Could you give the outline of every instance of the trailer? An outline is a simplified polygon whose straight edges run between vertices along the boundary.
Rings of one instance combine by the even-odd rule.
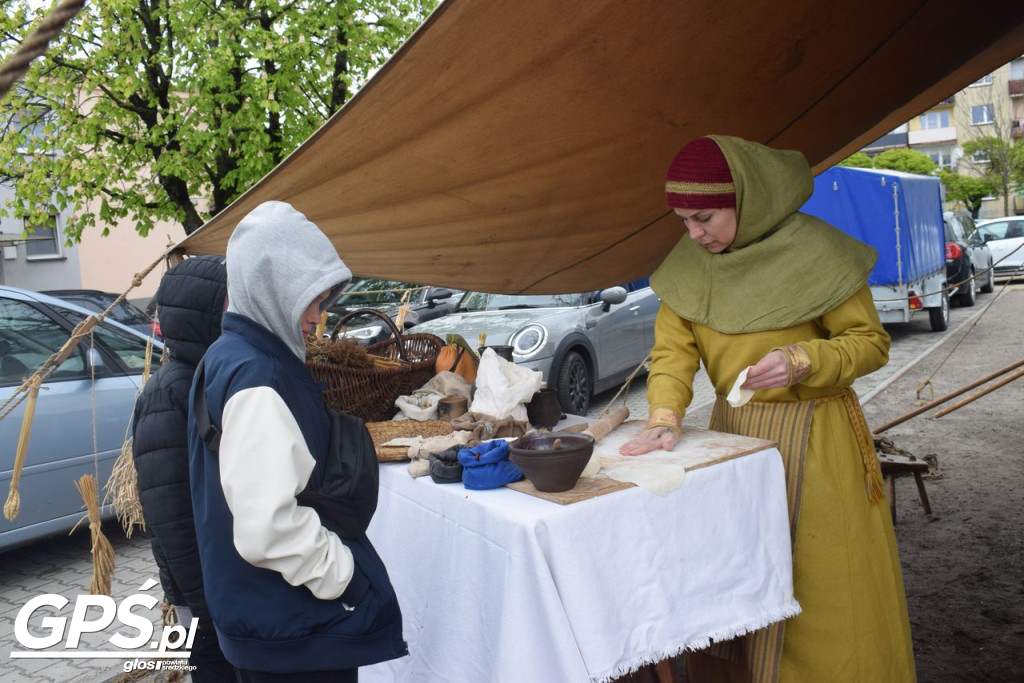
[[[939,178],[894,171],[845,167],[834,167],[816,176],[814,193],[801,209],[805,213],[821,218],[851,236],[873,247],[878,253],[878,259],[868,279],[877,311],[882,323],[907,323],[917,311],[928,310],[931,328],[936,331],[947,330],[949,319],[949,296],[946,290],[946,268],[942,208],[943,189]]]

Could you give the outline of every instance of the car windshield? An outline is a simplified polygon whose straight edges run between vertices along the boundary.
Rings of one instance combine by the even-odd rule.
[[[43,292],[70,302],[94,312],[102,312],[119,297],[115,294],[87,293],[54,291],[50,292]],[[151,322],[150,317],[143,311],[129,302],[123,300],[111,310],[109,317],[125,325],[145,325]]]
[[[1012,222],[1004,221],[998,221],[978,226],[978,231],[984,236],[996,240],[1024,237],[1024,221],[1016,221]]]
[[[463,296],[458,307],[457,311],[489,311],[523,309],[540,308],[555,308],[576,307],[584,305],[590,301],[591,297],[589,293],[577,293],[554,295],[512,295],[494,294],[479,292],[469,292]]]
[[[412,289],[416,290],[421,289],[418,285],[403,282],[373,279],[356,279],[335,302],[334,307],[350,308],[355,307],[372,307],[392,303],[397,304],[401,302],[406,290]],[[415,300],[417,292],[413,291],[411,299]]]

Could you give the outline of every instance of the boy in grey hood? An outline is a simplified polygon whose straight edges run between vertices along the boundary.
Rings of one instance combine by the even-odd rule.
[[[306,368],[304,339],[351,273],[321,230],[288,204],[274,201],[259,205],[238,224],[227,245],[228,309],[223,318],[223,334],[204,356],[203,378],[197,377],[192,393],[203,390],[211,423],[220,433],[219,447],[204,441],[191,414],[189,440],[191,483],[198,541],[209,609],[225,656],[236,668],[238,681],[293,681],[300,674],[304,683],[355,681],[358,667],[406,654],[397,602],[385,624],[369,624],[352,635],[353,619],[362,619],[359,599],[365,595],[365,566],[353,558],[363,551],[359,539],[343,539],[323,525],[315,509],[298,503],[298,493],[322,486],[329,449],[330,425],[320,387]]]
[[[300,329],[300,317],[311,302],[324,292],[329,292],[328,301],[332,300],[352,275],[328,239],[318,227],[287,203],[272,200],[258,206],[239,223],[229,240],[228,251],[229,312],[242,315],[260,324],[284,341],[300,360],[305,360],[304,337]]]

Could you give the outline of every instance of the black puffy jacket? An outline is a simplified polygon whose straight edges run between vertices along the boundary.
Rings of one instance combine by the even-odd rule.
[[[227,292],[225,264],[221,257],[205,256],[185,260],[163,276],[156,295],[158,318],[170,359],[150,377],[136,403],[133,422],[133,457],[138,476],[139,495],[147,528],[152,537],[152,550],[160,570],[160,578],[166,596],[173,605],[188,605],[194,616],[205,622],[210,618],[204,595],[190,492],[187,430],[189,392],[196,367],[210,345],[219,337]]]

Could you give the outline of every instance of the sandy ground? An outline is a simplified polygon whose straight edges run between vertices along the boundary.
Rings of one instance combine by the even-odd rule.
[[[923,683],[1024,681],[1024,437],[1024,381],[1023,377],[941,418],[933,418],[934,409],[887,430],[883,435],[919,458],[934,454],[939,471],[923,478],[933,514],[925,515],[910,475],[896,479],[897,535],[905,581],[919,680]],[[875,429],[917,407],[916,388],[930,378],[933,389],[925,388],[924,400],[942,396],[1024,358],[1024,291],[1006,291],[968,328],[952,337],[863,406],[870,426]],[[979,390],[973,390],[939,407],[949,406]]]

